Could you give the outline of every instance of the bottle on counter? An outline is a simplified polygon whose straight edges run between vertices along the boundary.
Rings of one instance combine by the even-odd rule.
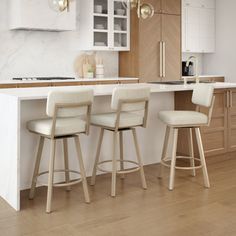
[[[104,78],[104,67],[103,60],[101,58],[97,58],[96,61],[96,78]]]

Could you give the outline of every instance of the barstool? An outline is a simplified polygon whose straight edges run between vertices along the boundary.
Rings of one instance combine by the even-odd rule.
[[[93,115],[91,117],[91,124],[95,126],[101,127],[101,130],[97,150],[91,181],[91,185],[95,185],[96,171],[99,170],[103,172],[112,174],[111,193],[112,198],[116,196],[116,177],[119,173],[123,178],[125,174],[140,171],[141,178],[143,190],[147,188],[144,171],[139,148],[136,131],[135,127],[146,127],[147,122],[148,108],[149,99],[150,93],[150,88],[117,88],[113,90],[111,105],[111,107],[114,112],[110,113]],[[132,130],[137,157],[137,162],[129,160],[125,160],[123,157],[123,131],[128,131]],[[112,156],[112,160],[108,160],[99,162],[100,153],[104,132],[104,130],[113,132]],[[100,167],[100,164],[112,162],[112,171],[107,171]],[[117,143],[119,134],[120,154],[120,159],[116,160]],[[124,168],[124,163],[131,163],[136,166],[133,168]],[[117,168],[117,163],[120,163],[120,169]]]
[[[84,166],[79,138],[79,134],[85,133],[87,136],[89,132],[91,108],[93,99],[93,90],[82,90],[80,91],[69,91],[71,92],[58,91],[50,92],[48,96],[47,102],[46,115],[51,118],[28,121],[27,126],[28,130],[33,133],[38,134],[40,138],[36,160],[29,198],[33,199],[35,195],[35,190],[38,176],[48,174],[48,183],[46,212],[51,213],[51,207],[53,187],[67,187],[67,190],[70,190],[70,186],[82,182],[86,204],[90,202]],[[80,167],[80,172],[69,169],[67,138],[74,138]],[[46,171],[39,173],[39,169],[42,153],[45,138],[49,139],[51,144],[49,167],[49,171]],[[54,168],[55,156],[56,140],[63,140],[65,169],[55,170]],[[65,172],[65,183],[54,183],[54,172]],[[74,180],[70,180],[70,173],[80,174],[81,178]]]
[[[161,163],[160,178],[162,174],[162,166],[170,167],[169,190],[173,190],[174,186],[175,169],[188,170],[192,170],[193,177],[195,174],[195,170],[201,168],[202,168],[204,180],[204,184],[206,188],[209,188],[210,186],[205,158],[202,142],[200,131],[200,127],[205,126],[209,126],[210,124],[215,97],[213,95],[214,89],[212,85],[200,84],[195,85],[192,96],[192,103],[196,105],[196,111],[161,111],[159,114],[159,119],[167,125],[163,148],[162,155]],[[190,149],[190,156],[176,156],[177,146],[178,130],[182,128],[187,128],[189,131],[189,136],[188,140]],[[167,157],[167,151],[170,131],[173,131],[173,143],[172,154],[171,159]],[[185,159],[190,159],[191,167],[184,167],[176,166],[176,158]],[[200,158],[195,158],[194,156],[192,130],[195,130],[196,139]],[[207,108],[207,114],[201,113],[200,111],[200,107],[204,107]],[[195,166],[195,160],[199,162],[199,165]]]

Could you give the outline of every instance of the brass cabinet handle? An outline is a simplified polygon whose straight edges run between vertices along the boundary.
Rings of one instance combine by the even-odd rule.
[[[163,41],[162,45],[163,51],[162,49],[163,53],[163,60],[162,58],[163,62],[163,76],[165,79],[166,75],[166,45],[165,41]]]
[[[233,105],[233,95],[232,90],[229,91],[230,95],[230,106],[232,109]]]
[[[160,48],[160,66],[159,64],[160,72],[160,76],[162,79],[163,75],[163,43],[161,40],[159,44]]]

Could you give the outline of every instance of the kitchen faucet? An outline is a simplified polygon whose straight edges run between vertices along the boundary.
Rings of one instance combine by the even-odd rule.
[[[187,59],[186,66],[187,68],[192,60],[193,58],[195,61],[195,77],[194,75],[197,84],[198,82],[199,84],[199,80],[198,67],[198,60],[196,56],[191,56]],[[184,84],[187,84],[187,78],[184,78]]]

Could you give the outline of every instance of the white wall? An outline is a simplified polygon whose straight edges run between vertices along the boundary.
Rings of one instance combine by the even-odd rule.
[[[205,74],[216,74],[225,75],[227,81],[232,82],[236,82],[236,22],[236,0],[216,0],[216,53],[207,55],[206,53],[203,58],[204,66],[203,70]]]
[[[8,31],[8,0],[1,0],[0,13],[0,80],[4,80],[19,76],[75,76],[75,74],[73,66],[75,58],[83,52],[78,50],[78,38],[79,36],[77,32],[56,32],[34,31],[22,31],[24,30],[12,31]],[[105,76],[118,76],[118,52],[103,52],[100,53],[104,60],[105,68]]]

